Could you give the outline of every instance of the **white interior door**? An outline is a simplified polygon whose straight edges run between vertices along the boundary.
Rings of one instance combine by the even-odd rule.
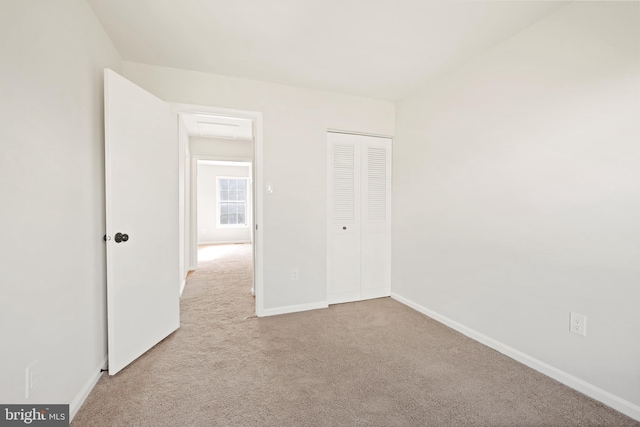
[[[328,300],[330,304],[352,301],[360,299],[360,161],[360,147],[351,140],[348,135],[333,133],[329,133],[329,160],[330,169],[328,186],[329,190],[328,255]]]
[[[177,117],[171,111],[169,105],[112,71],[105,69],[105,144],[108,332],[109,374],[114,375],[179,327],[179,297],[178,182],[178,150]]]
[[[362,172],[361,243],[361,299],[375,298],[389,296],[391,291],[390,263],[391,257],[391,224],[390,220],[391,210],[391,140],[383,138],[366,137],[362,144]]]

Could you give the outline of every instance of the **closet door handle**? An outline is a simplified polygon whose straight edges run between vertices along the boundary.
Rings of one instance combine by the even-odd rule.
[[[345,230],[348,228],[345,226],[343,226],[342,229]]]

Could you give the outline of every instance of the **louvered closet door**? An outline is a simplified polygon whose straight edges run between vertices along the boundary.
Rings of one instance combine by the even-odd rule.
[[[390,295],[390,225],[391,143],[390,139],[335,133],[328,133],[329,151],[328,198],[329,202],[328,247],[328,300],[329,304],[381,297]]]
[[[329,190],[328,261],[328,299],[330,304],[357,300],[360,296],[360,159],[360,146],[349,139],[349,135],[329,133],[329,160],[330,169],[328,186]]]
[[[361,299],[377,298],[390,295],[390,238],[391,188],[391,140],[382,138],[368,138],[361,146],[362,177],[361,232]]]

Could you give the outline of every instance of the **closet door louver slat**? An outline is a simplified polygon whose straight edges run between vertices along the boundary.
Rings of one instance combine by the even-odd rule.
[[[387,161],[387,149],[376,147],[367,147],[367,164],[368,168],[367,179],[367,194],[368,198],[367,203],[367,219],[372,220],[385,221],[387,218]]]
[[[333,220],[340,221],[353,221],[355,218],[355,148],[353,145],[335,145],[333,148],[333,155],[332,157],[333,169],[331,177],[332,181],[333,199]]]

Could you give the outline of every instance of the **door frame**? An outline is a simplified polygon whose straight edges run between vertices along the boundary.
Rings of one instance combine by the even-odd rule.
[[[248,119],[253,120],[254,136],[252,169],[253,175],[253,206],[254,210],[253,217],[254,226],[253,233],[254,238],[253,247],[253,262],[254,266],[253,285],[255,292],[255,314],[259,317],[264,316],[264,307],[265,295],[263,278],[264,274],[264,237],[263,204],[263,160],[263,113],[254,111],[232,109],[219,107],[170,102],[168,103],[176,113],[196,114],[198,113]],[[194,213],[192,209],[190,222],[191,243],[197,242],[197,230],[194,223]],[[193,182],[194,168],[192,167],[191,187],[193,196]],[[195,161],[193,154],[191,158],[192,166]],[[193,252],[190,259],[193,260]]]

